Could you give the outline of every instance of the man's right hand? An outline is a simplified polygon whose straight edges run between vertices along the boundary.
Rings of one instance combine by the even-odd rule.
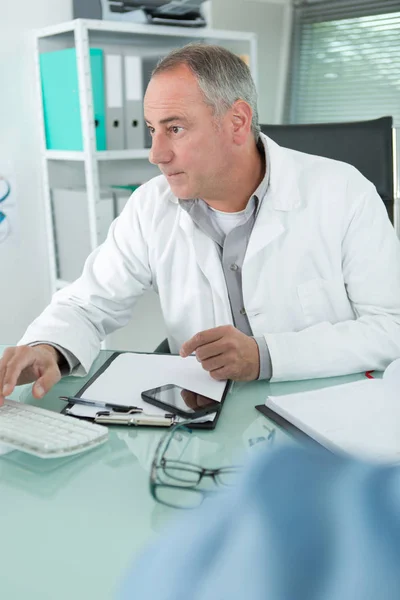
[[[20,385],[28,383],[35,382],[32,391],[33,396],[38,399],[42,397],[61,379],[61,375],[58,363],[61,356],[57,349],[47,344],[39,344],[35,346],[28,346],[24,345],[20,346],[7,348],[0,360],[0,406],[3,405],[5,397],[10,395],[13,391],[16,385]]]

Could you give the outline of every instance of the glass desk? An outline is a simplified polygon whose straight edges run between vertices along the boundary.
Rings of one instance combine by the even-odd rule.
[[[112,598],[126,568],[131,564],[134,557],[171,517],[178,517],[180,511],[162,506],[153,501],[149,491],[149,471],[158,440],[165,430],[112,426],[108,443],[85,454],[67,458],[42,460],[17,451],[0,456],[0,497],[1,501],[0,524],[1,537],[0,562],[0,583],[1,597],[10,600],[26,598],[30,600],[108,600]],[[194,432],[196,459],[201,465],[212,456],[216,466],[242,461],[267,443],[271,447],[288,438],[286,434],[254,409],[255,405],[262,404],[269,393],[279,394],[332,385],[359,379],[362,375],[320,380],[270,384],[266,382],[236,383],[227,397],[215,431]],[[30,385],[17,388],[11,397],[59,412],[66,405],[57,396],[74,395],[87,379],[67,376],[43,400],[35,401],[30,393]],[[109,357],[112,351],[101,351],[93,366],[91,374]],[[275,428],[273,442],[257,443],[268,435]],[[0,355],[5,347],[0,346]]]

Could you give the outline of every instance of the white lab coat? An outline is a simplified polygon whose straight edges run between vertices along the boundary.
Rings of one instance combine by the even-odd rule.
[[[354,168],[346,164],[285,149],[268,139],[271,173],[269,190],[263,201],[249,241],[242,272],[244,305],[255,336],[265,335],[272,361],[273,381],[323,377],[384,368],[400,355],[400,246],[383,204],[374,187]],[[81,362],[75,374],[86,373],[99,350],[100,341],[109,333],[128,322],[136,300],[145,289],[154,288],[159,294],[172,352],[177,353],[181,345],[197,332],[233,322],[220,258],[214,242],[195,225],[187,212],[182,210],[163,176],[159,176],[140,187],[132,196],[122,214],[112,224],[106,242],[91,254],[79,279],[55,295],[50,305],[28,329],[20,344],[41,340],[56,343],[72,352]]]

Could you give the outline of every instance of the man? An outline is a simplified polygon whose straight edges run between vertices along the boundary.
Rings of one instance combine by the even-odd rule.
[[[163,174],[141,186],[133,195],[121,216],[112,224],[106,242],[90,255],[79,280],[55,295],[50,305],[28,329],[18,347],[6,350],[0,366],[0,402],[18,384],[34,381],[33,393],[38,399],[58,381],[62,373],[86,374],[99,350],[100,341],[110,332],[128,323],[136,299],[150,287],[159,293],[171,351],[186,357],[193,352],[213,378],[243,380],[272,377],[276,380],[331,376],[371,369],[382,369],[400,355],[400,257],[398,241],[374,186],[350,165],[285,149],[259,133],[255,89],[248,67],[237,57],[219,46],[193,45],[173,52],[157,66],[144,97],[145,118],[152,136],[151,162],[158,165]]]

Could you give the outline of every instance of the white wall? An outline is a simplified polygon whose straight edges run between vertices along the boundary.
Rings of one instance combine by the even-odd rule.
[[[19,339],[28,324],[47,304],[50,292],[49,286],[46,237],[41,183],[39,149],[39,127],[37,119],[37,104],[34,80],[34,63],[32,30],[71,19],[72,15],[72,0],[20,0],[14,3],[0,3],[0,164],[9,160],[16,177],[18,237],[0,245],[0,279],[2,283],[0,310],[0,343],[13,344]],[[214,28],[255,31],[259,36],[260,122],[278,122],[285,77],[286,51],[291,11],[289,7],[290,0],[213,0],[210,11]],[[111,337],[111,345],[120,348],[134,348],[140,350],[151,350],[164,336],[164,328],[156,298],[150,296],[142,301],[131,325]]]
[[[34,62],[32,30],[37,28],[71,19],[71,0],[20,0],[16,2],[0,2],[0,164],[9,160],[16,179],[18,238],[7,240],[0,246],[0,272],[1,290],[0,313],[0,343],[15,343],[31,320],[43,309],[49,297],[49,285],[43,203],[41,191],[39,147],[39,130],[36,116],[37,110],[34,76]]]
[[[255,32],[258,37],[258,67],[259,117],[260,123],[281,123],[288,64],[291,35],[292,6],[291,0],[213,0],[211,6],[212,26],[217,29],[223,29]]]

